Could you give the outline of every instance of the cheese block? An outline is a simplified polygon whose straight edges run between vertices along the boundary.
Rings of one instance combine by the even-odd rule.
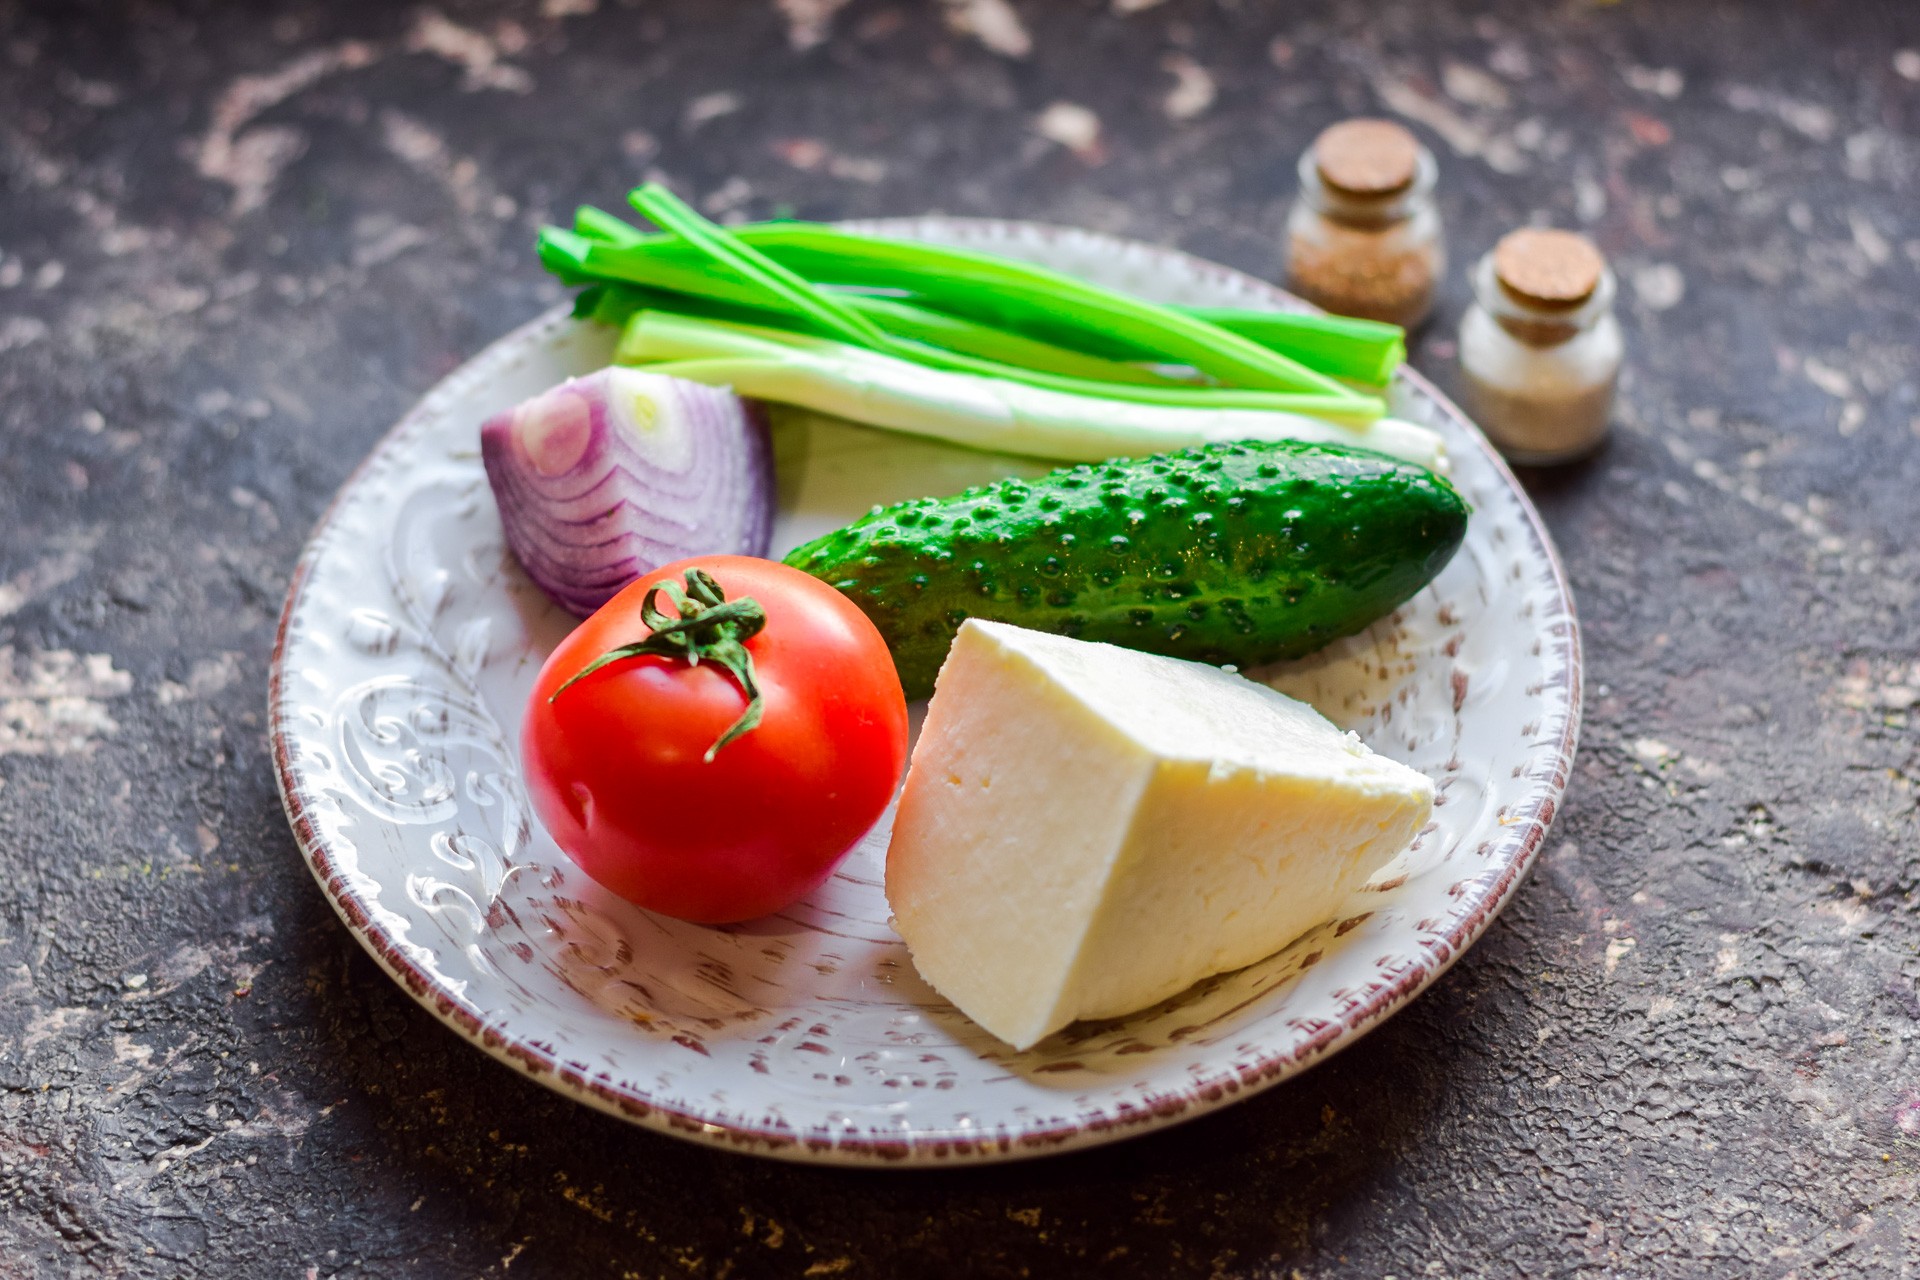
[[[1075,1020],[1123,1015],[1172,996],[1205,976],[1249,965],[1331,917],[1372,873],[1404,849],[1430,816],[1434,788],[1422,774],[1376,754],[1299,701],[1219,668],[979,620],[966,621],[944,663],[904,787],[887,859],[886,890],[898,929],[924,979],[987,1030],[1022,1049]]]

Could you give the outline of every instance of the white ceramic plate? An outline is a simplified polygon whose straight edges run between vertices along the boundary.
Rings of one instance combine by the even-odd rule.
[[[713,929],[653,916],[616,899],[571,866],[530,814],[515,755],[521,708],[541,660],[569,625],[508,557],[476,448],[476,427],[489,414],[606,361],[612,334],[568,320],[561,308],[501,339],[443,381],[386,437],[345,487],[302,557],[286,605],[272,674],[271,725],[282,796],[303,853],[341,917],[379,962],[423,1004],[487,1052],[555,1089],[650,1128],[741,1151],[800,1161],[925,1165],[1015,1158],[1101,1143],[1200,1114],[1280,1081],[1343,1046],[1412,998],[1469,947],[1516,889],[1535,856],[1566,781],[1579,721],[1579,648],[1567,586],[1535,512],[1476,429],[1416,375],[1398,382],[1395,410],[1447,434],[1457,483],[1475,507],[1465,547],[1432,588],[1363,635],[1268,676],[1438,783],[1436,821],[1329,923],[1267,960],[1120,1021],[1076,1025],[1019,1054],[980,1031],[920,980],[890,924],[880,882],[889,817],[813,898],[772,919]],[[1031,465],[798,415],[778,428],[778,553],[883,501],[953,490]],[[862,228],[992,249],[1161,301],[1270,308],[1300,305],[1270,285],[1162,248],[1025,224],[925,218]]]

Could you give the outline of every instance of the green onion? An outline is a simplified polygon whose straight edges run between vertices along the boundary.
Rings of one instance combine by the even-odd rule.
[[[1024,319],[1052,336],[1046,346],[1107,358],[1106,377],[1129,380],[1115,370],[1131,361],[1173,362],[1162,347],[1127,343],[1110,330],[1087,324],[1059,305],[1063,287],[1078,295],[1091,287],[1041,269],[979,253],[854,234],[809,224],[772,223],[737,228],[730,238],[751,245],[833,293],[838,288],[885,289],[896,295],[889,302],[918,308],[898,329],[852,298],[845,299],[892,333],[945,343],[903,326],[930,314],[949,320],[973,318],[976,332],[1007,333]],[[696,295],[728,292],[733,282],[716,280],[702,258],[673,236],[646,235],[622,220],[589,206],[576,212],[574,232],[549,227],[540,234],[540,253],[547,266],[572,284],[616,278]],[[1222,308],[1174,308],[1327,375],[1375,386],[1384,385],[1405,355],[1401,331],[1395,326],[1335,316]],[[1027,309],[1036,301],[1024,287],[1044,284],[1038,316]],[[969,354],[995,354],[981,345],[953,348]],[[835,286],[835,277],[858,278],[859,286]],[[594,254],[595,245],[630,252]]]
[[[1166,405],[1229,406],[1218,397],[1233,393],[1200,388],[1154,388],[1090,380],[956,352],[887,335],[864,317],[769,258],[748,243],[731,238],[711,226],[665,190],[650,183],[629,196],[634,206],[701,252],[732,269],[760,294],[766,305],[787,309],[808,319],[829,336],[887,354],[947,370],[1000,378],[1067,393]],[[1284,379],[1280,391],[1316,391],[1324,408],[1313,410],[1359,419],[1379,416],[1385,409],[1377,400],[1357,396],[1335,381],[1305,370],[1308,386],[1284,385],[1297,379]],[[1252,346],[1219,330],[1213,330],[1230,341]]]
[[[1444,459],[1438,436],[1423,428],[1383,419],[1382,390],[1405,353],[1398,328],[1332,317],[1214,308],[1183,309],[1144,302],[1033,265],[985,253],[786,222],[722,230],[656,184],[632,191],[629,203],[662,230],[651,235],[606,212],[582,207],[572,229],[544,228],[537,243],[542,262],[564,282],[581,287],[575,315],[625,326],[616,359],[881,426],[1034,456],[1087,459],[1230,438],[1325,439],[1371,447],[1436,466]]]
[[[941,439],[978,449],[1073,461],[1096,461],[1115,456],[1138,456],[1217,441],[1243,439],[1298,439],[1372,449],[1431,467],[1444,467],[1444,447],[1437,432],[1389,418],[1352,426],[1280,408],[1171,406],[1065,393],[1021,383],[931,368],[855,346],[778,330],[752,328],[644,310],[630,320],[616,352],[616,362],[644,365],[648,371],[731,388],[743,396],[788,404],[870,425]],[[1305,404],[1316,397],[1268,395],[1270,399],[1324,412],[1330,406]]]
[[[1036,266],[949,247],[855,235],[807,223],[769,223],[715,235],[789,268],[796,279],[906,291],[920,305],[1107,358],[1186,364],[1229,385],[1252,389],[1313,390],[1336,395],[1348,393],[1338,382],[1233,333],[1168,308],[1140,301]],[[712,248],[671,235],[624,243],[602,240],[593,256],[597,266],[626,265],[632,257],[647,256],[693,265]],[[644,187],[633,198],[661,208],[656,190]]]

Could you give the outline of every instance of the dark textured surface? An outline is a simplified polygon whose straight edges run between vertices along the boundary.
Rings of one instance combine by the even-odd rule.
[[[1920,553],[1920,10],[1910,3],[1506,4],[1012,3],[894,4],[853,0],[808,49],[805,17],[831,2],[529,5],[0,4],[0,1197],[0,1275],[263,1276],[1531,1276],[1920,1275]],[[1566,557],[1587,625],[1589,725],[1571,796],[1536,877],[1476,950],[1400,1017],[1307,1077],[1194,1125],[1083,1156],[966,1174],[856,1175],[781,1167],[679,1145],[578,1108],[483,1058],[407,1001],[334,921],[284,828],[263,743],[262,704],[274,616],[305,530],[383,427],[464,356],[556,298],[528,251],[534,225],[654,170],[716,212],[832,216],[944,210],[1072,222],[1166,242],[1269,275],[1294,154],[1325,121],[1359,110],[1400,112],[1437,148],[1458,258],[1534,215],[1588,228],[1617,263],[1634,361],[1611,450],[1581,470],[1529,478]],[[1075,150],[1035,134],[1036,117],[1059,100],[1091,108],[1103,134]],[[1417,358],[1446,380],[1462,292],[1457,276]]]

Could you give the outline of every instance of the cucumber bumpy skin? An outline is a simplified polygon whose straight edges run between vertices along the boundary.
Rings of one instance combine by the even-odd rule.
[[[889,645],[908,699],[928,697],[958,626],[971,616],[1207,663],[1247,666],[1302,655],[1367,627],[1415,594],[1442,570],[1464,539],[1469,507],[1448,481],[1419,466],[1358,449],[1286,441],[1214,444],[1152,457],[1065,468],[1033,481],[1004,480],[945,498],[918,499],[883,508],[791,552],[785,561],[843,591],[874,622]]]

